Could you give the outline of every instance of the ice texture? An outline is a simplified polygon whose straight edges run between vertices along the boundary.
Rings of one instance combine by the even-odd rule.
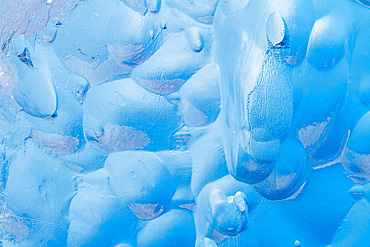
[[[73,0],[1,0],[0,8],[0,246],[23,247],[173,247],[300,246],[363,247],[370,246],[370,19],[370,1],[364,0]]]

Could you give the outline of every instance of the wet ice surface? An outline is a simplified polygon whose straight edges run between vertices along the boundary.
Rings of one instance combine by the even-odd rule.
[[[370,124],[369,105],[370,99],[369,0],[318,1],[314,0],[200,0],[196,1],[184,0],[50,0],[16,1],[4,0],[0,5],[0,191],[0,246],[110,246],[114,247],[183,246],[367,246],[370,241]]]

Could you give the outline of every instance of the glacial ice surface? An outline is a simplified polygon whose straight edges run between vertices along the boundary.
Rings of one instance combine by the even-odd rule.
[[[370,112],[370,2],[366,0],[50,0],[1,0],[0,8],[0,246],[18,247],[63,246],[136,247],[173,247],[300,246],[363,247],[370,246]]]

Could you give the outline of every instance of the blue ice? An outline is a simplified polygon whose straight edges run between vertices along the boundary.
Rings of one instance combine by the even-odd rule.
[[[174,247],[299,246],[370,247],[370,88],[370,1],[364,0],[37,0],[3,1],[0,5],[0,202],[0,246],[35,247],[43,246],[62,247]]]

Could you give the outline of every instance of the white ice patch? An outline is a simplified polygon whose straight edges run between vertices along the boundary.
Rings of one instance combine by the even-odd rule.
[[[148,137],[146,133],[140,130],[136,130],[136,129],[130,126],[121,126],[110,124],[104,125],[103,131],[86,131],[86,135],[88,140],[92,142],[97,147],[102,151],[109,154],[109,153],[126,150],[142,149],[151,143],[151,141]]]
[[[53,152],[55,153],[62,154],[69,154],[73,152],[77,147],[79,144],[79,140],[75,137],[68,136],[64,136],[59,134],[49,134],[39,131],[33,131],[32,136],[32,138],[36,144],[37,144],[44,148],[48,149]]]

